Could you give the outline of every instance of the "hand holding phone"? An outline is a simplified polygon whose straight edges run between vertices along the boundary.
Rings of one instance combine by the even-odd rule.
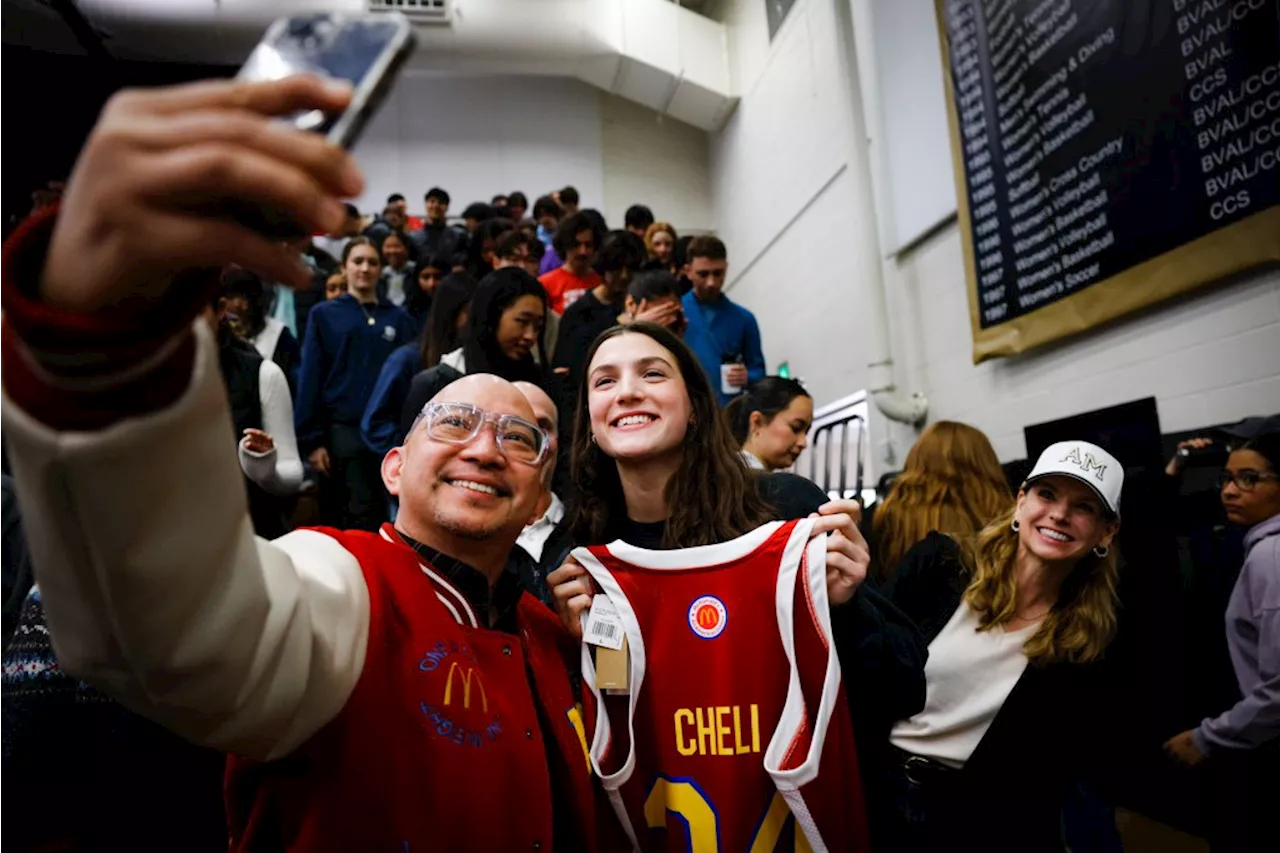
[[[308,284],[312,275],[296,253],[240,222],[208,212],[231,200],[250,206],[289,212],[306,230],[334,230],[346,217],[341,200],[363,191],[363,178],[349,154],[316,136],[276,121],[273,117],[307,111],[342,112],[350,101],[351,91],[308,76],[263,83],[216,81],[119,93],[108,102],[89,136],[71,175],[46,257],[40,293],[48,305],[76,312],[91,312],[133,300],[155,300],[184,285],[182,274],[195,268],[218,268],[234,262],[270,280],[297,285]]]
[[[133,299],[156,300],[178,286],[187,270],[238,264],[272,281],[301,286],[311,282],[311,271],[279,241],[337,229],[346,217],[341,201],[363,191],[361,172],[347,153],[414,45],[407,19],[395,13],[372,16],[319,15],[276,21],[236,79],[119,93],[107,103],[76,162],[53,234],[41,284],[41,296],[52,306],[86,313]]]
[[[355,15],[340,13],[322,13],[280,19],[273,23],[237,75],[237,79],[248,81],[265,81],[303,74],[348,81],[352,87],[351,103],[341,112],[314,110],[300,111],[287,118],[297,128],[322,134],[331,144],[350,149],[388,91],[398,72],[413,50],[415,39],[407,18],[398,13]]]
[[[321,134],[330,144],[350,150],[385,96],[397,74],[416,43],[408,20],[399,13],[352,15],[340,13],[325,13],[279,19],[272,24],[237,76],[240,81],[265,81],[303,74],[346,81],[352,85],[352,97],[346,109],[336,112],[314,109],[295,112],[284,119],[298,129]],[[295,240],[310,233],[294,218],[279,210],[231,202],[221,213],[260,232],[284,240]]]

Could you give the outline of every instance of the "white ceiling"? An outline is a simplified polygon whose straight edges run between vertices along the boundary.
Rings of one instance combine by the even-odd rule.
[[[416,25],[419,46],[407,69],[426,72],[468,74],[503,74],[574,77],[703,129],[717,129],[735,106],[723,26],[689,9],[703,5],[703,0],[675,3],[670,0],[451,0],[452,21],[447,25]],[[78,6],[103,36],[108,51],[118,58],[236,66],[243,62],[266,27],[278,16],[326,11],[364,11],[364,0],[78,0]],[[4,41],[48,51],[81,52],[67,27],[44,5],[34,0],[3,0]]]

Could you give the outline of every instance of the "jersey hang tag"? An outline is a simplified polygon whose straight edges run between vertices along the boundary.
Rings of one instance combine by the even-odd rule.
[[[618,611],[605,594],[597,594],[593,598],[584,629],[584,639],[586,643],[613,650],[622,649],[624,638],[624,631]]]
[[[596,647],[596,686],[598,690],[616,694],[629,692],[629,653],[627,641],[618,610],[605,594],[596,594],[593,599],[584,628],[584,641]]]
[[[596,688],[608,694],[619,695],[629,694],[629,650],[627,640],[624,634],[620,647],[616,649],[601,647],[596,648]]]

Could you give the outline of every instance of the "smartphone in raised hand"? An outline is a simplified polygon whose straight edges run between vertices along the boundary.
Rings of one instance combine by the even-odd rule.
[[[381,104],[404,63],[412,53],[416,42],[409,20],[400,13],[349,14],[337,12],[285,17],[273,22],[236,77],[248,81],[274,80],[300,74],[347,80],[354,88],[349,106],[341,114],[328,114],[315,110],[297,113],[284,119],[300,129],[323,134],[331,143],[349,149],[354,145],[367,123]],[[257,208],[232,211],[230,215],[261,232],[283,239],[295,239],[305,235],[303,228],[282,212]]]

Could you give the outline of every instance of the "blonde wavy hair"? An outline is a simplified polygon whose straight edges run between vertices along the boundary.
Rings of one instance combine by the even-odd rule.
[[[1111,547],[1102,559],[1089,552],[1075,567],[1063,583],[1056,603],[1035,632],[1024,644],[1023,649],[1030,663],[1040,665],[1063,662],[1088,663],[1100,657],[1114,636],[1117,625],[1117,598],[1118,562],[1115,549]],[[960,546],[961,562],[971,577],[962,597],[979,616],[979,630],[995,629],[1013,620],[1017,612],[1017,589],[1014,569],[1019,533],[1011,528],[1015,510],[1011,507],[974,535],[955,537]]]
[[[1012,507],[1013,496],[995,452],[985,434],[971,426],[953,421],[939,421],[927,428],[909,452],[902,472],[894,482],[889,493],[875,513],[872,525],[874,547],[872,573],[881,582],[895,570],[908,550],[933,530],[950,534],[966,535],[979,531],[989,520]]]

